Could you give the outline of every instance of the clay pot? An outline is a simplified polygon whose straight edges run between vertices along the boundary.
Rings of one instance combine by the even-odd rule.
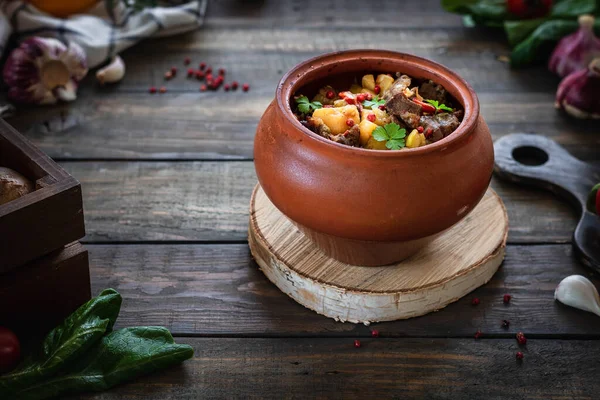
[[[258,126],[254,146],[255,167],[260,184],[273,204],[305,233],[327,255],[349,264],[371,266],[388,264],[399,261],[415,253],[441,233],[468,215],[482,198],[490,182],[493,166],[493,146],[489,129],[480,115],[478,99],[472,88],[454,72],[434,62],[407,54],[376,50],[354,50],[323,55],[299,64],[284,76],[277,87],[275,99],[267,108]],[[445,87],[465,108],[464,119],[456,131],[438,142],[422,147],[397,151],[373,150],[345,146],[326,139],[303,127],[291,112],[290,99],[301,87],[303,93],[309,95],[321,85],[375,72],[391,73],[399,71],[415,78],[431,79]]]

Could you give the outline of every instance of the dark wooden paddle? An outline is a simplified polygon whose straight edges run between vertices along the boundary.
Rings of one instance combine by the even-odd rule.
[[[577,257],[583,264],[600,272],[600,217],[586,209],[587,196],[594,185],[600,182],[600,168],[581,161],[573,157],[562,147],[552,140],[539,135],[527,134],[512,134],[503,137],[495,142],[495,173],[502,179],[521,184],[539,187],[549,190],[564,198],[581,213],[581,217],[573,235],[573,246]]]

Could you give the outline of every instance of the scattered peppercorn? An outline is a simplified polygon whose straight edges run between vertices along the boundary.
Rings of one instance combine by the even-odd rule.
[[[208,66],[206,69],[206,73],[208,74],[212,73],[212,67]]]
[[[191,61],[190,57],[185,57],[184,61],[184,65],[188,65],[192,62]]]
[[[509,294],[505,294],[503,297],[503,301],[506,305],[507,304],[511,301],[511,297],[513,297]]]
[[[479,339],[482,335],[482,332],[478,329],[475,334],[474,337],[475,339]]]
[[[516,359],[518,360],[522,360],[524,358],[524,354],[523,353],[519,351],[519,352],[516,353]]]
[[[419,133],[423,133],[424,131],[424,130],[423,126],[419,126],[418,125],[417,130]]]
[[[471,305],[475,305],[475,306],[480,304],[480,299],[478,298],[473,298],[471,303],[473,304]]]
[[[384,105],[380,105],[378,108],[383,111],[386,111],[386,107]]]
[[[502,327],[506,329],[508,329],[510,325],[510,322],[507,320],[503,320],[502,323]]]
[[[204,85],[201,85],[199,90],[203,92],[207,90],[207,85],[203,84]]]
[[[433,132],[432,128],[427,128],[427,130],[425,132],[425,137],[427,137],[431,136]]]
[[[527,342],[527,340],[523,332],[519,332],[516,334],[516,338],[519,344],[521,345],[525,345]]]
[[[166,93],[167,90],[166,87],[162,86],[161,88],[160,86],[159,92],[162,93]]]
[[[153,86],[149,88],[149,93],[154,94],[158,91],[157,90],[156,87]]]
[[[335,98],[335,94],[332,90],[328,90],[330,91],[327,91],[326,96],[327,99],[333,99]]]
[[[230,85],[229,84],[225,84],[224,86],[224,90],[227,91],[231,90],[230,89]]]
[[[206,72],[206,80],[212,80],[213,78],[213,77],[212,73]]]
[[[370,93],[366,93],[366,100],[371,101],[373,97]]]
[[[355,121],[353,119],[349,118],[346,121],[346,125],[350,127],[353,127],[355,125]]]
[[[227,71],[223,68],[220,68],[218,72],[219,72],[219,75],[224,76],[226,72]]]
[[[199,68],[202,70],[204,70],[206,66],[206,63],[202,62],[199,64]]]
[[[238,86],[239,85],[237,81],[233,81],[231,85],[232,90],[237,90]]]
[[[363,93],[361,93],[357,95],[356,100],[360,103],[364,102],[366,99],[366,95]]]
[[[167,71],[164,75],[164,79],[166,80],[170,80],[173,76],[172,72],[171,71]]]
[[[203,79],[205,76],[204,72],[200,70],[199,70],[195,72],[196,78],[199,80]]]
[[[195,74],[195,72],[193,68],[189,68],[187,71],[187,76],[190,77],[194,76]]]
[[[172,66],[170,70],[172,74],[172,75],[176,75],[177,71],[177,67],[173,66]]]
[[[371,336],[375,338],[378,338],[379,336],[379,331],[377,330],[372,330],[371,332]]]
[[[374,90],[373,90],[375,94],[379,94],[381,91],[381,87],[379,85],[375,85],[374,88]]]
[[[359,340],[355,340],[354,343],[354,347],[357,348],[361,347],[361,342]]]
[[[242,90],[245,92],[249,92],[248,91],[250,87],[248,83],[244,83],[242,86]]]
[[[376,120],[376,118],[375,114],[371,113],[367,115],[367,117],[368,121],[373,122],[377,121]]]

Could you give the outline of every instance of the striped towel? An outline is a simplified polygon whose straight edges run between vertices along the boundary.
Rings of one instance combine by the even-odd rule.
[[[0,53],[2,52],[11,33],[16,33],[19,40],[31,36],[53,37],[64,42],[72,41],[78,43],[85,50],[89,67],[93,68],[108,61],[115,55],[145,38],[174,35],[196,29],[202,25],[208,0],[200,0],[185,2],[171,0],[167,6],[137,10],[125,4],[127,0],[101,1],[84,14],[74,15],[66,19],[53,17],[20,0],[14,1],[0,1]],[[114,2],[112,8],[107,5]]]

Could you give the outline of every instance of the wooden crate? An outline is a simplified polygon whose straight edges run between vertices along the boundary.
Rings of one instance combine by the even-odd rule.
[[[53,251],[85,236],[81,189],[79,182],[4,121],[0,119],[0,165],[17,171],[36,183],[36,190],[16,200],[0,205],[0,274]]]
[[[0,276],[0,325],[5,326],[28,335],[32,333],[42,333],[54,327],[91,297],[88,254],[84,247],[79,242],[75,242],[10,271]]]

